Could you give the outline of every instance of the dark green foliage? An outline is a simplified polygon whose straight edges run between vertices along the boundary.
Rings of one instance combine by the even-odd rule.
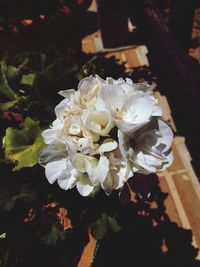
[[[116,219],[115,218],[115,217],[108,216],[108,215],[104,213],[100,216],[102,217],[94,223],[90,225],[90,229],[91,233],[92,234],[94,238],[98,240],[103,238],[106,235],[110,233],[115,233],[120,231],[121,229],[121,228],[118,224]]]
[[[14,267],[43,265],[54,266],[68,266],[78,258],[84,246],[88,241],[88,230],[91,222],[93,231],[101,233],[101,238],[105,234],[115,232],[118,227],[112,216],[106,217],[106,213],[102,211],[103,217],[97,223],[99,227],[95,227],[95,222],[99,218],[93,217],[86,220],[84,216],[93,200],[85,200],[74,190],[67,192],[61,190],[55,185],[49,185],[45,177],[43,168],[38,165],[38,156],[43,144],[41,130],[47,128],[54,118],[54,108],[61,100],[58,91],[77,87],[79,80],[87,76],[98,74],[103,77],[113,76],[113,70],[117,78],[123,74],[124,67],[116,64],[114,59],[105,59],[103,55],[87,55],[69,48],[58,49],[52,46],[44,53],[23,53],[15,56],[7,54],[1,57],[0,64],[0,107],[1,111],[0,118],[1,127],[0,134],[0,139],[3,143],[0,153],[0,240],[0,266],[10,266]],[[59,207],[65,208],[74,228],[65,230],[58,219]],[[100,221],[106,221],[106,225]]]

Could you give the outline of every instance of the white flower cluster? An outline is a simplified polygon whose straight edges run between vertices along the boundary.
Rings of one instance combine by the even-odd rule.
[[[79,83],[77,92],[73,89],[59,92],[64,98],[59,105],[55,107],[56,118],[50,129],[45,130],[42,134],[44,141],[48,146],[43,150],[40,156],[40,164],[45,167],[45,173],[48,180],[51,184],[57,180],[58,184],[62,189],[67,190],[76,186],[77,189],[82,196],[87,196],[92,194],[103,188],[108,195],[114,190],[121,188],[127,180],[137,172],[146,174],[163,170],[172,163],[173,157],[171,149],[171,145],[173,140],[173,134],[169,126],[160,119],[162,114],[157,100],[152,93],[148,85],[140,84],[134,84],[129,78],[125,81],[121,78],[117,80],[110,78],[104,80],[97,76],[93,77],[92,76],[84,79]]]

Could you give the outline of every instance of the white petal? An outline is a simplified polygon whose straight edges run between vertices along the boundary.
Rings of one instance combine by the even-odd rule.
[[[72,160],[72,164],[76,170],[77,170],[82,173],[86,172],[85,171],[85,160],[84,155],[78,153],[74,155]]]
[[[67,89],[69,90],[60,91],[57,93],[64,97],[68,99],[70,99],[71,95],[72,95],[76,92],[75,91],[74,89]]]
[[[58,185],[63,189],[66,190],[70,189],[74,187],[77,179],[76,177],[77,175],[77,171],[73,168],[69,159],[68,158],[67,163],[66,169],[65,176],[61,176],[59,177],[57,183],[58,181]]]
[[[99,177],[99,181],[102,183],[104,183],[107,177],[109,170],[109,161],[107,157],[105,156],[101,156],[99,160],[97,168],[97,172]]]
[[[109,152],[115,150],[118,146],[117,142],[115,140],[111,139],[105,139],[101,145],[100,145],[98,150],[100,154],[102,154],[106,152]]]
[[[57,131],[53,129],[48,129],[44,131],[41,133],[41,134],[44,140],[45,144],[52,144],[57,138]]]
[[[165,144],[165,148],[163,149],[162,150],[163,153],[169,150],[172,144],[173,140],[173,133],[171,129],[164,121],[160,120],[158,120],[159,131],[161,136],[160,135],[159,141],[160,143],[164,143]]]
[[[66,159],[61,159],[63,160],[54,161],[47,164],[45,170],[45,174],[49,182],[49,183],[53,184],[58,178],[63,177],[64,173],[64,171],[66,168]]]
[[[75,136],[68,136],[65,141],[67,146],[67,149],[70,154],[75,154],[78,150],[78,138]]]
[[[161,155],[169,150],[171,147],[173,139],[173,133],[171,129],[166,123],[159,119],[154,119],[148,124],[144,130],[142,129],[140,133],[138,133],[137,142],[142,150],[147,152],[151,154],[153,153],[157,155]]]
[[[82,119],[85,126],[87,128],[91,131],[101,136],[106,136],[114,126],[114,122],[113,122],[109,113],[104,111],[98,111],[91,109],[89,109],[83,114]]]
[[[120,86],[116,85],[109,85],[111,84],[104,86],[101,90],[99,94],[99,98],[103,100],[106,104],[107,109],[111,112],[115,112],[117,108],[118,109],[121,110],[121,108],[123,105],[123,100],[126,95],[126,93]]]
[[[94,169],[97,165],[98,161],[96,158],[86,155],[78,153],[74,155],[72,160],[72,164],[74,167],[76,169],[82,173],[83,173],[87,172],[86,167],[86,163],[88,160]]]
[[[109,84],[116,84],[117,80],[116,80],[111,77],[107,77],[106,79],[106,83]]]
[[[154,109],[152,113],[152,117],[153,116],[161,117],[163,113],[161,108],[158,103],[154,105]]]
[[[98,98],[96,101],[95,107],[97,111],[104,111],[108,112],[108,110],[106,104],[103,100],[104,99]]]
[[[60,118],[62,118],[65,112],[66,108],[70,108],[71,101],[70,100],[66,98],[67,99],[62,100],[55,108],[55,112],[57,117]]]
[[[96,78],[91,75],[91,76],[84,78],[79,82],[78,87],[78,91],[79,91],[83,94],[89,93],[88,92],[89,90],[97,84],[97,82]]]
[[[88,175],[88,178],[93,185],[97,185],[99,182],[97,172],[96,166],[97,168],[97,163],[96,159],[92,158],[94,159],[90,160],[86,159],[85,162],[85,169]]]
[[[131,85],[133,84],[133,82],[130,78],[126,78],[126,82]]]
[[[122,90],[123,88],[123,93],[126,94],[131,93],[129,92],[133,92],[133,85],[129,83],[125,83],[125,81],[121,86]]]
[[[87,77],[85,78],[80,81],[78,85],[78,91],[80,91],[81,95],[84,96],[84,95],[86,96],[92,89],[96,89],[97,87],[101,87],[105,81],[96,75],[94,78],[93,76]]]
[[[141,150],[136,156],[134,163],[136,163],[138,168],[139,168],[139,171],[143,173],[149,173],[153,172],[162,171],[165,169],[172,163],[173,159],[173,153],[171,152],[167,155],[163,154],[162,157],[162,158],[157,157],[154,155],[148,154],[144,154]]]
[[[130,116],[131,114],[133,119],[134,117],[134,123],[143,123],[143,121],[148,121],[152,114],[153,110],[154,101],[149,97],[147,97],[144,93],[140,92],[141,93],[133,94],[125,103],[125,107],[128,107],[129,111],[128,110],[127,115],[130,111]]]
[[[123,133],[122,131],[118,130],[118,134],[119,146],[120,151],[122,155],[125,159],[132,158],[133,158],[134,154],[134,147],[132,147],[130,142],[131,138],[129,135]]]
[[[102,104],[100,100],[97,106],[100,110],[101,106],[105,109],[105,106],[111,113],[114,121],[118,128],[124,132],[131,134],[146,124],[150,121],[152,116],[161,116],[161,110],[156,99],[148,88],[150,88],[147,85],[139,84],[134,85],[126,82],[117,83],[112,82],[102,88],[98,97],[106,104]]]
[[[95,186],[95,187],[99,185],[99,181],[97,173],[97,167],[98,161],[96,158],[82,154],[76,153],[78,154],[74,155],[72,162],[72,164],[77,171],[79,172],[78,177],[77,179],[83,184],[87,185],[88,184],[91,186]]]
[[[123,132],[129,135],[131,135],[139,129],[149,122],[149,120],[145,120],[139,123],[133,123],[122,120],[115,120],[115,122],[118,128]]]
[[[156,165],[161,166],[162,164],[162,162],[158,160],[154,157],[151,155],[146,155],[141,152],[139,152],[136,157],[135,161],[134,162],[139,166],[140,172],[145,174],[150,173],[156,172],[157,170],[157,168],[155,168]]]
[[[56,161],[60,160],[64,158],[67,158],[67,151],[65,146],[57,146],[51,145],[46,147],[41,151],[39,159],[39,164],[42,166],[46,166],[49,162]]]
[[[58,182],[58,184],[60,187],[61,188],[64,190],[72,189],[74,187],[76,182],[76,178],[74,176],[70,176],[70,177],[59,178],[57,182]]]
[[[108,177],[104,180],[105,181],[101,183],[101,185],[107,195],[110,195],[111,194],[113,189],[115,189],[115,187],[113,185],[113,178],[110,174],[109,172],[107,176]]]
[[[69,134],[74,135],[76,136],[81,134],[81,125],[76,123],[72,123],[70,126],[69,130]]]
[[[41,134],[43,138],[45,143],[48,144],[59,143],[61,141],[58,136],[58,134],[61,128],[62,128],[62,124],[60,120],[58,119],[56,119],[53,123],[52,128],[50,128],[46,130],[44,130]]]
[[[163,170],[170,165],[173,159],[173,156],[171,152],[171,146],[173,138],[173,134],[170,128],[167,124],[160,120],[154,119],[148,124],[142,128],[141,128],[133,135],[128,135],[118,130],[119,147],[122,154],[124,158],[128,159],[133,169],[143,173],[148,173]]]
[[[77,189],[79,193],[83,196],[88,196],[93,192],[94,188],[95,187],[88,184],[84,184],[78,181],[76,184]]]
[[[52,144],[56,142],[57,142],[57,130],[53,129],[48,129],[44,131],[41,133],[41,134],[44,140],[44,143],[47,144]]]

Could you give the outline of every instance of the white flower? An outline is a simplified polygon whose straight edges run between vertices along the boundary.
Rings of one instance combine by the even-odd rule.
[[[173,137],[172,131],[164,122],[159,119],[161,115],[161,110],[155,97],[147,85],[141,84],[135,84],[129,79],[124,80],[121,78],[117,80],[110,78],[103,80],[97,76],[93,77],[91,76],[84,79],[79,83],[77,92],[73,89],[58,92],[65,98],[55,108],[56,118],[51,127],[43,132],[42,135],[47,146],[42,152],[40,156],[40,164],[45,167],[45,173],[48,180],[51,184],[57,181],[58,185],[65,190],[75,187],[82,196],[89,196],[94,194],[102,188],[108,195],[114,190],[117,190],[123,187],[124,183],[137,172],[145,173],[156,172],[165,168],[171,163],[173,158],[171,150],[171,145]]]
[[[149,90],[149,88],[145,85],[136,85],[121,81],[121,83],[108,84],[104,86],[99,93],[98,108],[101,104],[102,109],[107,108],[110,112],[115,123],[119,129],[125,133],[131,134],[146,124],[151,120],[153,116],[161,116],[161,110],[158,104],[157,100]],[[102,106],[105,102],[104,107]]]
[[[137,131],[133,136],[129,136],[125,134],[119,130],[118,134],[119,140],[119,146],[123,157],[127,159],[132,167],[133,171],[143,173],[150,173],[164,170],[167,167],[171,164],[173,160],[173,156],[171,146],[173,139],[173,135],[172,131],[168,125],[160,119],[158,120],[154,119],[147,125],[143,128]]]

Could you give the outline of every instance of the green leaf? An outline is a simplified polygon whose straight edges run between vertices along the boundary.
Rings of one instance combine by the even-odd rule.
[[[7,69],[6,75],[8,79],[15,79],[13,78],[18,77],[19,73],[18,75],[18,69],[14,66],[8,66]]]
[[[101,218],[91,225],[90,226],[90,230],[93,237],[98,240],[102,239],[106,234],[115,232],[119,232],[121,229],[121,228],[118,224],[115,217],[108,216],[107,214],[103,213],[101,217]]]
[[[113,232],[119,232],[121,229],[121,227],[119,226],[117,221],[115,217],[112,217],[108,216],[109,225]]]
[[[7,128],[5,138],[5,145],[4,143],[5,151],[5,156],[11,160],[15,162],[17,162],[17,164],[13,170],[14,171],[19,170],[24,167],[31,167],[38,163],[39,158],[39,154],[42,148],[45,146],[41,134],[41,130],[39,127],[39,122],[35,121],[28,117],[25,121],[24,124],[24,129],[20,130],[11,128]]]
[[[25,193],[21,193],[13,197],[8,201],[7,202],[4,207],[4,211],[5,210],[9,211],[13,209],[15,205],[18,200],[25,202],[32,201],[34,199],[34,195],[33,194],[24,192]]]
[[[73,74],[75,78],[75,75],[78,71],[79,67],[77,63],[74,62],[67,66],[66,64],[66,60],[64,59],[59,59],[49,65],[42,71],[36,76],[35,84],[37,85],[41,80],[47,84],[56,84],[60,81],[64,79],[70,75]]]
[[[26,85],[31,85],[32,86],[34,82],[35,76],[35,74],[34,73],[30,73],[32,74],[23,75],[21,80],[21,84]]]
[[[8,83],[6,76],[7,66],[5,60],[2,60],[0,63],[0,93],[1,93],[7,98],[10,100],[13,100],[17,98],[17,94],[12,90]]]
[[[57,225],[52,225],[51,231],[45,236],[43,238],[43,242],[44,240],[46,244],[49,245],[56,245],[57,241],[62,240],[64,240],[65,236],[65,232],[60,230],[61,229],[57,229],[59,228],[55,226]]]
[[[9,101],[4,103],[0,103],[0,110],[5,111],[11,108],[17,104],[19,102],[20,98],[17,98],[17,99]]]

